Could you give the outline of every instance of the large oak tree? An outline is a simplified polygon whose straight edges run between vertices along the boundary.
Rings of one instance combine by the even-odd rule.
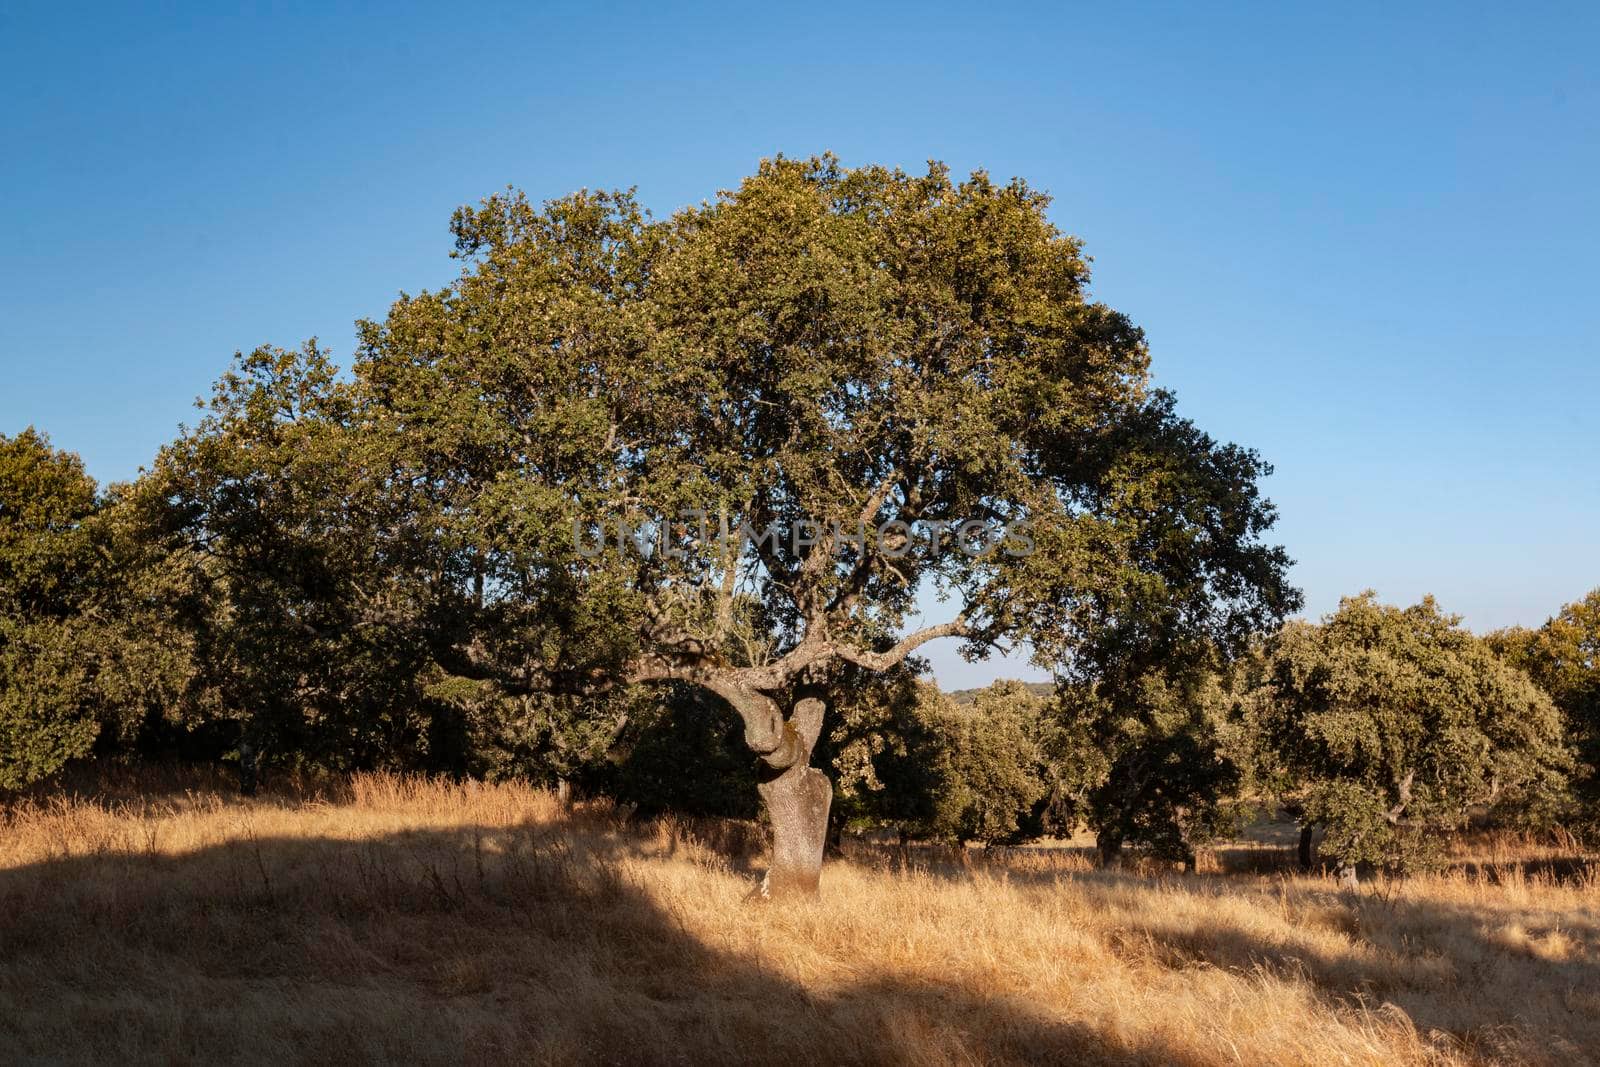
[[[352,382],[323,381],[321,407],[340,431],[320,445],[346,457],[337,522],[363,524],[363,573],[339,578],[340,612],[301,612],[309,628],[331,621],[425,648],[435,668],[510,695],[594,693],[667,681],[713,694],[739,715],[774,831],[769,892],[816,890],[832,789],[810,760],[841,677],[890,670],[934,639],[959,638],[970,656],[1019,644],[1061,674],[1088,669],[1100,648],[1234,647],[1296,606],[1282,551],[1261,542],[1275,515],[1256,487],[1267,467],[1252,452],[1215,442],[1175,414],[1172,396],[1149,387],[1146,341],[1129,319],[1089,297],[1087,257],[1047,219],[1047,198],[1022,182],[841,165],[825,158],[767,161],[736,190],[658,221],[626,193],[581,193],[539,206],[512,192],[459,211],[452,223],[463,273],[446,289],[401,298],[382,321],[364,322]],[[213,491],[185,521],[197,529],[223,525],[206,511],[234,499]],[[617,548],[617,523],[655,549]],[[983,532],[1022,523],[1026,532],[992,544]],[[943,617],[919,620],[918,600],[949,605]]]

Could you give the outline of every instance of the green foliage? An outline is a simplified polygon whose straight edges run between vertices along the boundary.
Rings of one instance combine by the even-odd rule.
[[[95,743],[112,744],[131,740],[152,721],[180,713],[195,669],[192,636],[165,607],[174,575],[164,556],[152,547],[119,485],[100,496],[77,456],[53,449],[45,436],[30,429],[10,439],[0,436],[0,788],[14,789],[51,773],[68,760],[86,754]]]
[[[935,687],[904,677],[889,685],[875,685],[841,707],[832,738],[841,813],[857,827],[890,827],[912,837],[952,841],[1007,842],[1023,836],[1044,788],[1038,775],[1039,755],[1029,733],[1041,703],[1019,683],[1000,683],[979,692],[971,704],[958,704]]]
[[[920,682],[910,671],[898,671],[882,677],[871,677],[835,700],[831,732],[823,746],[835,773],[834,817],[858,828],[903,828],[909,835],[933,823],[938,794],[943,786],[939,756],[941,738],[927,708],[940,698],[936,688]]]
[[[78,456],[53,449],[46,437],[30,428],[11,438],[0,436],[0,789],[16,789],[53,772],[67,761],[88,753],[126,675],[115,668],[119,653],[126,650],[112,612],[110,552],[106,528],[96,522],[100,502],[94,481],[86,475]]]
[[[1030,735],[1033,722],[1041,712],[1041,702],[1019,682],[998,682],[978,694],[971,705],[965,707],[947,699],[941,702],[947,750],[946,788],[939,798],[934,833],[960,841],[1009,842],[1026,835],[1032,813],[1045,791],[1039,773],[1040,755]]]
[[[585,782],[624,802],[635,804],[640,815],[652,815],[667,811],[703,816],[753,818],[758,814],[755,760],[741,741],[739,720],[724,705],[695,686],[671,685],[640,693],[615,745],[610,747],[605,759],[586,775]]]
[[[94,705],[93,623],[79,618],[92,589],[86,580],[93,563],[94,547],[86,525],[97,507],[97,490],[76,456],[53,449],[46,437],[30,428],[11,438],[0,435],[0,790],[18,788],[52,773],[66,761],[86,753],[100,731]]]
[[[68,760],[87,754],[101,727],[93,713],[92,677],[85,663],[86,644],[69,626],[54,622],[26,624],[9,617],[0,623],[0,790],[17,789],[54,772]]]
[[[426,758],[430,711],[440,707],[423,698],[425,656],[416,635],[417,614],[393,581],[391,560],[403,551],[410,518],[385,509],[367,436],[353,426],[349,400],[323,350],[310,342],[298,351],[263,348],[238,357],[235,370],[220,379],[201,424],[165,448],[129,503],[180,579],[169,585],[164,610],[182,619],[195,638],[206,698],[194,706],[236,724],[230,736],[284,760],[342,769],[416,764]]]
[[[1142,846],[1161,858],[1193,865],[1197,850],[1236,827],[1243,772],[1229,733],[1230,696],[1217,672],[1201,663],[1152,669],[1131,677],[1112,675],[1098,681],[1065,686],[1054,703],[1040,747],[1045,751],[1054,807],[1045,814],[1061,833],[1081,821],[1094,831],[1103,857],[1110,861],[1126,843]]]
[[[1581,818],[1592,828],[1600,825],[1600,588],[1570,604],[1536,630],[1514,629],[1491,634],[1487,641],[1513,665],[1527,672],[1564,713],[1570,737],[1576,747],[1579,762],[1574,775],[1575,792],[1585,807]]]
[[[59,619],[69,616],[87,593],[82,584],[92,546],[83,523],[97,510],[97,490],[78,457],[52,448],[47,437],[31,428],[11,438],[0,435],[0,607],[8,616]]]
[[[1379,604],[1371,592],[1347,599],[1319,625],[1291,622],[1270,645],[1254,717],[1264,749],[1265,778],[1298,804],[1305,822],[1328,827],[1323,850],[1347,867],[1363,862],[1407,868],[1429,862],[1442,833],[1461,826],[1475,805],[1508,803],[1525,812],[1546,809],[1563,786],[1569,756],[1563,745],[1560,712],[1524,673],[1504,663],[1487,643],[1460,627],[1458,617],[1443,614],[1431,598],[1404,610]]]
[[[424,749],[416,755],[426,769],[494,781],[516,778],[548,785],[582,778],[603,761],[629,719],[648,703],[646,694],[627,691],[590,697],[539,694],[507,695],[491,684],[449,676],[430,669],[418,714],[428,720]]]

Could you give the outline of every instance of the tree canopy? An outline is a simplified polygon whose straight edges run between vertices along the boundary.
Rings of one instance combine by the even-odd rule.
[[[1291,622],[1276,636],[1267,654],[1257,729],[1268,758],[1268,779],[1297,800],[1304,822],[1328,827],[1323,850],[1352,870],[1358,862],[1403,866],[1426,860],[1440,832],[1462,826],[1472,806],[1520,797],[1523,809],[1536,810],[1559,789],[1569,764],[1559,711],[1527,675],[1499,659],[1488,643],[1460,627],[1460,617],[1444,614],[1430,597],[1405,610],[1383,605],[1369,592],[1342,600],[1339,609],[1318,624]]]
[[[119,487],[102,494],[76,455],[55,449],[44,435],[30,428],[10,438],[0,435],[0,790],[20,788],[59,769],[66,761],[87,754],[99,738],[129,736],[149,719],[178,714],[190,669],[190,639],[176,619],[154,608],[152,596],[169,577],[160,556],[127,520]]]
[[[1503,630],[1489,636],[1490,643],[1516,666],[1526,671],[1551,697],[1566,716],[1567,727],[1576,746],[1579,762],[1575,772],[1577,792],[1586,810],[1580,816],[1592,826],[1600,823],[1600,588],[1568,605],[1538,628]]]
[[[1258,543],[1273,514],[1255,490],[1265,466],[1251,453],[1215,444],[1174,415],[1171,397],[1147,389],[1144,339],[1124,317],[1086,298],[1087,266],[1078,244],[1046,221],[1044,197],[1020,182],[997,186],[981,174],[957,185],[940,166],[920,177],[878,168],[847,170],[828,158],[767,163],[735,192],[657,223],[626,194],[580,194],[536,209],[515,193],[457,213],[454,226],[465,273],[449,290],[401,299],[384,322],[364,325],[353,419],[388,444],[380,477],[408,516],[441,658],[461,673],[491,675],[509,688],[585,688],[619,679],[693,678],[732,695],[758,748],[782,733],[759,694],[778,691],[809,669],[839,662],[880,669],[937,636],[962,636],[976,653],[1003,641],[1028,641],[1052,666],[1073,656],[1087,636],[1156,619],[1223,636],[1253,632],[1294,600],[1282,580],[1283,553]],[[963,553],[948,532],[935,552],[929,524],[1027,521],[1034,552]],[[675,531],[671,552],[583,552],[619,520],[652,535]],[[961,606],[936,625],[900,632],[925,580],[955,592]],[[775,527],[779,537],[724,540],[720,531]],[[909,550],[899,522],[928,543]],[[741,629],[776,643],[751,650]]]

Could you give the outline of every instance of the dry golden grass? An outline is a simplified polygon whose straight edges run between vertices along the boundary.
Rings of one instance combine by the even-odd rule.
[[[826,870],[821,902],[780,906],[744,901],[760,851],[753,826],[663,821],[628,827],[603,803],[565,811],[550,794],[515,786],[474,787],[378,776],[243,801],[198,775],[154,789],[148,779],[106,783],[80,799],[23,800],[0,815],[0,1062],[639,1062],[1361,1064],[1585,1061],[1600,1049],[1600,918],[1595,877],[1525,876],[1508,855],[1457,873],[1341,894],[1321,879],[1265,874],[1148,875],[1095,871],[1070,848],[964,856],[857,846]]]

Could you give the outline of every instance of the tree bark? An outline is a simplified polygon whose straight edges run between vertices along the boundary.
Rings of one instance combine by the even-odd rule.
[[[1298,860],[1300,868],[1305,871],[1311,870],[1314,862],[1314,852],[1313,848],[1314,836],[1314,825],[1308,823],[1301,827],[1298,849]]]
[[[832,792],[831,784],[823,771],[797,763],[758,785],[770,818],[773,841],[770,867],[762,885],[762,895],[770,898],[813,897],[819,894],[821,870],[827,841]]]
[[[1353,864],[1344,864],[1339,869],[1339,884],[1341,888],[1355,890],[1358,886],[1358,880],[1356,868]]]
[[[796,702],[788,719],[782,722],[781,737],[775,747],[761,755],[762,779],[758,786],[770,819],[773,837],[771,863],[759,890],[767,898],[815,897],[819,894],[821,869],[828,840],[832,794],[831,783],[823,772],[809,766],[809,759],[821,730],[826,706],[819,692],[807,687]]]
[[[257,794],[258,776],[258,762],[256,748],[247,740],[239,745],[239,790],[242,797],[253,797]]]

